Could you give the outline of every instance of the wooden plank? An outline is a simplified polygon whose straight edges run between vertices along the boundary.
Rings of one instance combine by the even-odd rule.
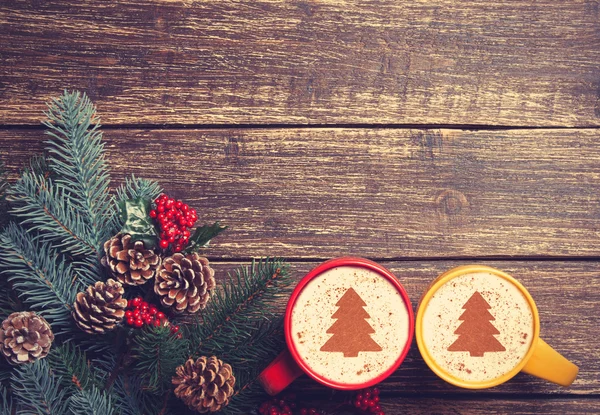
[[[424,363],[414,341],[405,361],[399,369],[380,386],[383,393],[400,398],[402,403],[409,403],[413,397],[430,393],[433,397],[450,394],[478,399],[483,394],[487,396],[538,396],[572,394],[577,395],[596,395],[600,393],[600,352],[597,346],[598,330],[598,317],[600,313],[600,262],[582,261],[557,262],[553,261],[473,261],[502,269],[519,279],[532,295],[536,301],[540,317],[542,338],[559,352],[580,367],[580,373],[571,387],[564,388],[525,374],[519,374],[505,384],[483,391],[466,390],[452,386],[438,378]],[[381,262],[396,275],[406,289],[416,311],[419,299],[433,279],[448,269],[471,262],[459,261],[407,261],[403,262]],[[327,389],[305,376],[296,381],[291,389],[300,395],[309,393],[327,395]],[[318,263],[291,263],[291,270],[295,279],[299,280]],[[225,278],[226,273],[238,268],[239,263],[215,263],[217,279]],[[283,314],[287,302],[287,298],[282,298],[280,305]]]
[[[226,258],[253,257],[267,253],[296,258],[324,258],[350,254],[379,258],[404,258],[476,256],[600,256],[600,154],[598,148],[599,130],[525,130],[493,131],[353,129],[224,129],[217,130],[109,130],[105,132],[106,146],[115,184],[131,173],[160,181],[168,193],[185,200],[200,211],[200,221],[222,220],[231,227],[211,251],[211,255]],[[11,129],[0,131],[0,157],[14,173],[41,145],[46,136],[40,131]]]
[[[472,124],[538,126],[597,126],[600,109],[600,54],[599,9],[597,1],[516,0],[509,2],[438,0],[426,1],[372,0],[360,2],[314,1],[283,2],[259,0],[205,2],[161,0],[94,2],[3,2],[0,8],[0,124],[37,124],[46,101],[68,87],[88,91],[109,123],[143,124],[314,123]]]
[[[444,414],[461,415],[491,415],[496,414],[500,415],[511,414],[517,415],[534,414],[554,414],[558,415],[569,414],[598,414],[600,410],[600,400],[555,399],[549,400],[517,400],[501,399],[479,400],[458,400],[433,398],[423,398],[417,397],[410,399],[392,399],[393,401],[383,405],[386,414],[393,415],[409,414],[414,415],[440,415]]]

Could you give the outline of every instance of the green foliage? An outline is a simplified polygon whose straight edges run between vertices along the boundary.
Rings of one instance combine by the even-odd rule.
[[[69,410],[72,415],[111,415],[115,413],[115,410],[110,396],[94,387],[89,390],[81,390],[73,394],[69,400]]]
[[[77,292],[82,288],[80,282],[75,279],[75,275],[70,265],[66,263],[48,243],[40,242],[18,225],[11,222],[0,235],[0,266],[2,270],[1,275],[9,281],[14,289],[29,308],[38,312],[48,320],[56,330],[56,326],[63,328],[71,326],[70,312]]]
[[[122,221],[124,224],[121,230],[122,233],[131,235],[133,241],[142,240],[146,249],[153,249],[157,247],[158,243],[158,237],[156,229],[149,215],[151,200],[138,197],[139,198],[133,199],[123,200],[119,202],[119,207],[121,211]]]
[[[14,408],[13,405],[12,397],[9,395],[7,390],[1,384],[0,387],[0,415],[13,415]]]
[[[211,225],[205,225],[198,227],[194,233],[190,237],[189,243],[188,247],[183,251],[187,253],[198,251],[200,248],[207,247],[211,239],[212,239],[225,230],[228,226],[221,226],[218,221]]]
[[[118,410],[119,415],[158,415],[161,411],[163,403],[161,397],[144,392],[144,385],[141,379],[133,376],[119,375],[114,384],[112,391],[112,395]]]
[[[93,368],[82,350],[69,341],[58,346],[53,346],[48,354],[47,359],[53,371],[62,381],[62,387],[73,392],[80,390],[90,391],[94,388],[103,388],[104,384],[103,375]]]
[[[132,356],[135,360],[134,372],[144,381],[145,387],[150,390],[162,393],[171,388],[171,380],[175,372],[176,367],[183,363],[186,359],[189,348],[188,341],[171,334],[169,326],[139,330],[133,338]]]
[[[283,322],[277,300],[288,296],[291,280],[286,264],[280,259],[255,260],[250,267],[243,267],[227,279],[217,291],[202,314],[202,319],[188,326],[192,355],[215,355],[232,366],[236,379],[236,395],[222,412],[226,413],[248,413],[265,395],[260,387],[256,387],[256,378],[268,363],[283,350],[285,344],[283,334]]]
[[[4,164],[0,161],[0,229],[7,224],[9,220],[8,208],[8,204],[6,198],[6,193],[8,186],[7,175]]]
[[[30,364],[20,365],[14,371],[12,377],[12,389],[18,408],[18,414],[59,415],[65,414],[67,410],[66,391],[60,387],[61,380],[56,377],[50,370],[48,363],[43,359]]]
[[[126,178],[124,183],[116,190],[116,200],[121,201],[140,198],[141,199],[154,200],[162,191],[162,189],[158,183],[154,181],[136,177],[132,174],[131,178]],[[108,226],[110,230],[110,235],[114,235],[120,231],[124,225],[124,218],[119,209],[118,208],[118,202],[114,202],[112,217]]]
[[[102,244],[108,237],[105,224],[109,218],[111,199],[109,192],[110,177],[105,157],[100,126],[95,107],[84,93],[65,91],[60,98],[51,100],[46,113],[48,120],[43,123],[48,129],[47,133],[52,139],[47,141],[48,163],[51,170],[57,175],[56,186],[62,190],[69,201],[70,206],[81,217],[89,237],[88,241],[96,250],[100,250]]]

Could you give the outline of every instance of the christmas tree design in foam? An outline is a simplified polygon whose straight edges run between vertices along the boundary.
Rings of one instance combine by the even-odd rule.
[[[320,349],[320,351],[329,352],[342,352],[345,357],[357,357],[359,352],[373,352],[382,351],[381,347],[369,336],[376,331],[365,320],[371,317],[364,309],[367,305],[356,292],[353,288],[349,288],[336,304],[338,309],[330,318],[338,320],[325,332],[333,335]]]
[[[448,351],[468,351],[472,357],[479,357],[483,356],[485,352],[495,352],[506,351],[505,347],[493,336],[500,333],[490,321],[496,320],[488,310],[492,308],[477,290],[462,307],[465,310],[459,318],[463,322],[454,333],[460,336],[453,344],[449,346]]]

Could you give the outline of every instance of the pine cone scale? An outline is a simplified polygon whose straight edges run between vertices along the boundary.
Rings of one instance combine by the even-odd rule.
[[[235,378],[232,373],[231,366],[222,362],[214,356],[209,358],[203,356],[196,360],[189,359],[181,366],[176,369],[176,375],[171,382],[176,386],[175,391],[175,395],[179,398],[191,409],[201,413],[215,412],[227,405],[234,392]]]
[[[105,283],[100,281],[93,285],[88,287],[85,291],[77,294],[75,303],[73,309],[73,318],[80,329],[90,334],[101,334],[113,329],[123,320],[127,304],[127,300],[123,298],[124,290],[120,282],[110,279]]]
[[[48,322],[42,317],[33,312],[16,312],[8,316],[2,323],[0,331],[0,347],[3,354],[11,364],[19,364],[28,362],[32,362],[47,355],[54,339],[54,335]]]
[[[152,278],[161,262],[161,258],[151,249],[146,249],[142,241],[132,241],[131,235],[125,234],[126,235],[119,234],[104,243],[104,247],[105,255],[102,259],[102,263],[108,268],[112,276],[124,284],[131,285],[140,285],[145,283]]]

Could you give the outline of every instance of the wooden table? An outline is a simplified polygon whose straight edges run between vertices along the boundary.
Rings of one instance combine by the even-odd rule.
[[[371,258],[390,268],[406,286],[414,304],[430,281],[443,271],[466,262],[496,266],[518,277],[536,298],[542,321],[542,337],[582,368],[579,377],[568,390],[524,375],[487,391],[469,391],[452,387],[431,374],[414,344],[405,364],[381,386],[387,414],[600,413],[600,144],[600,6],[597,0],[430,1],[266,1],[262,0],[61,2],[36,0],[0,2],[0,157],[14,178],[19,167],[43,144],[41,121],[45,102],[66,88],[83,90],[97,103],[115,184],[131,173],[160,181],[169,192],[201,208],[201,220],[221,219],[231,227],[209,250],[220,274],[252,257],[270,255],[287,256],[297,279],[324,259],[350,254]],[[307,396],[328,397],[326,390],[303,378],[293,387]]]

